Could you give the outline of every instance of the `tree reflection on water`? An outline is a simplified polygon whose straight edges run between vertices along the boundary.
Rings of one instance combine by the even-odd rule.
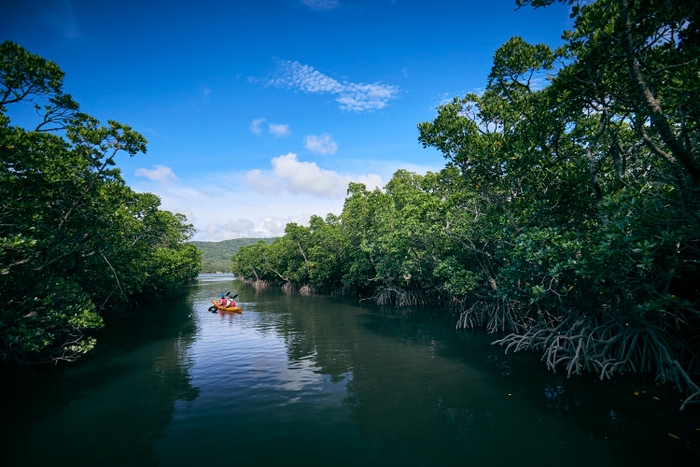
[[[538,459],[546,464],[565,461],[601,465],[617,465],[633,462],[680,462],[697,458],[700,451],[700,437],[694,429],[700,422],[698,413],[677,414],[678,395],[672,388],[652,385],[658,400],[649,398],[645,401],[632,395],[637,387],[649,388],[648,378],[637,376],[601,383],[593,374],[571,379],[547,371],[536,356],[529,354],[505,354],[502,348],[489,345],[494,338],[480,331],[456,331],[448,316],[435,310],[395,310],[366,307],[359,312],[357,305],[324,297],[287,298],[277,310],[274,328],[286,341],[289,363],[311,358],[318,372],[328,375],[334,383],[348,377],[345,401],[362,439],[368,443],[380,441],[385,457],[408,450],[415,456],[435,462],[453,462],[468,454],[470,461],[501,464],[521,462],[525,459]],[[674,433],[685,440],[681,444],[667,433]]]
[[[3,384],[4,408],[0,416],[3,444],[0,459],[3,465],[60,463],[130,465],[185,463],[280,462],[292,455],[310,465],[374,463],[385,465],[447,465],[562,464],[618,465],[659,463],[688,464],[699,457],[700,419],[696,410],[677,413],[679,394],[635,374],[602,383],[593,374],[570,379],[548,372],[534,354],[505,354],[502,348],[489,345],[494,338],[481,331],[455,330],[452,316],[436,310],[378,308],[323,296],[305,296],[273,290],[257,292],[236,283],[245,307],[243,315],[219,316],[207,312],[209,288],[153,312],[112,320],[100,337],[96,353],[76,365],[12,374],[13,384]],[[211,433],[235,433],[223,443]]]
[[[189,309],[181,303],[175,303],[168,311],[167,320],[159,311],[109,320],[107,332],[101,333],[98,347],[92,355],[75,365],[14,372],[15,384],[4,386],[2,418],[3,444],[13,449],[1,449],[3,465],[65,465],[69,459],[77,465],[147,465],[152,463],[154,442],[163,436],[173,415],[175,402],[179,400],[194,400],[200,392],[190,384],[188,350],[196,328],[188,317]]]

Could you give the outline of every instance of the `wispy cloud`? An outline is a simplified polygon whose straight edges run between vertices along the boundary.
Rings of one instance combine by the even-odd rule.
[[[295,88],[310,93],[328,93],[336,95],[336,100],[342,110],[360,112],[377,110],[386,107],[390,101],[398,96],[399,88],[392,85],[377,83],[367,84],[363,83],[341,82],[316,70],[312,67],[301,63],[281,60],[279,61],[277,73],[266,81],[267,85],[283,88]]]
[[[299,4],[314,10],[325,11],[329,11],[341,7],[342,3],[338,0],[300,0]]]
[[[447,104],[452,103],[455,98],[460,98],[466,95],[467,92],[463,90],[456,92],[446,92],[436,96],[431,97],[433,101],[428,110],[430,112],[437,116],[438,108],[442,106]],[[476,88],[472,91],[478,94],[483,94],[483,88]],[[476,90],[481,89],[480,93]]]
[[[305,137],[304,142],[305,148],[314,153],[326,155],[333,154],[337,151],[338,145],[328,133],[324,133],[320,135],[309,135]]]
[[[341,175],[333,171],[321,168],[316,163],[299,161],[297,154],[290,153],[271,159],[273,170],[264,172],[257,169],[246,173],[246,181],[251,188],[263,194],[287,192],[295,194],[304,194],[322,198],[343,198],[347,192],[347,187],[350,182],[361,182],[371,189],[383,186],[383,182],[380,176],[375,174],[362,175],[355,177],[347,175]]]
[[[288,135],[292,132],[288,124],[277,124],[269,122],[267,126],[269,133],[277,137]],[[263,124],[268,121],[264,118],[258,118],[253,120],[249,126],[250,130],[257,135],[261,135],[263,132]]]
[[[277,137],[286,135],[290,134],[290,130],[289,125],[285,124],[276,124],[270,123],[268,124],[269,132],[272,134]]]
[[[538,91],[543,89],[550,85],[550,79],[548,75],[544,73],[540,73],[539,76],[533,76],[530,81],[530,88],[534,91]]]
[[[267,120],[263,118],[258,118],[253,120],[249,126],[250,130],[257,135],[261,135],[262,131],[262,127],[261,129],[262,124]]]
[[[138,129],[142,132],[144,132],[153,135],[157,137],[165,140],[169,140],[169,136],[162,135],[155,131],[154,129],[146,127],[142,127]]]
[[[54,8],[47,10],[48,19],[52,25],[68,38],[75,38],[79,36],[77,24],[73,11],[73,7],[70,0],[59,0],[53,2]]]
[[[135,171],[135,175],[139,177],[144,177],[157,182],[165,184],[171,184],[180,180],[175,174],[173,170],[169,167],[161,165],[154,165],[152,169],[140,168]]]
[[[206,86],[200,86],[196,96],[192,100],[191,104],[195,111],[195,112],[199,112],[204,106],[208,105],[210,96],[212,92],[212,90]]]

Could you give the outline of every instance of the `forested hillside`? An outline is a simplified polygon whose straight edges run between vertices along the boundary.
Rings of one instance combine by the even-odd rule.
[[[78,103],[62,90],[64,74],[56,64],[32,54],[14,43],[0,43],[0,361],[21,364],[49,362],[60,360],[73,361],[93,348],[96,342],[90,331],[103,327],[102,316],[107,313],[121,313],[146,300],[164,297],[199,273],[200,255],[195,246],[183,244],[194,233],[184,216],[159,209],[160,199],[152,193],[136,193],[125,184],[114,158],[122,154],[132,156],[146,151],[146,139],[126,125],[110,120],[104,125],[94,118],[81,112]],[[12,115],[22,114],[21,108],[30,115],[35,111],[35,122],[26,127],[13,124]],[[18,106],[17,114],[7,111]]]
[[[242,247],[262,241],[270,244],[275,238],[267,238],[263,239],[257,238],[240,238],[216,242],[192,241],[189,243],[195,246],[202,254],[202,273],[231,273],[232,256]]]
[[[284,236],[270,245],[258,244],[242,248],[234,258],[234,271],[261,288],[275,282],[289,288],[355,295],[381,304],[418,305],[433,302],[460,313],[458,327],[484,326],[490,332],[503,332],[495,342],[510,351],[533,350],[541,353],[548,368],[571,376],[589,370],[605,380],[623,372],[647,372],[687,393],[684,404],[698,400],[700,369],[700,65],[700,4],[687,0],[600,0],[571,8],[575,29],[563,33],[565,44],[557,50],[514,37],[497,49],[483,94],[470,93],[440,107],[435,120],[418,124],[420,144],[440,149],[448,163],[441,172],[419,175],[399,170],[383,190],[368,191],[364,185],[351,183],[341,216],[313,217],[308,228],[289,223]],[[552,0],[518,0],[518,5],[547,6]]]

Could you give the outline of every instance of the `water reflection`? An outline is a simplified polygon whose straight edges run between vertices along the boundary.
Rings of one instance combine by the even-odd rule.
[[[297,362],[310,360],[314,363],[299,368],[329,376],[332,382],[345,382],[347,392],[343,401],[365,446],[378,446],[385,462],[393,462],[405,455],[429,463],[457,463],[468,453],[470,462],[503,465],[533,460],[547,464],[566,462],[576,464],[617,465],[637,462],[693,459],[697,456],[698,438],[691,426],[699,417],[687,414],[693,422],[675,417],[676,405],[668,405],[655,417],[644,417],[650,408],[629,401],[624,394],[636,381],[621,381],[605,386],[589,376],[570,380],[546,371],[536,356],[529,354],[505,355],[502,348],[489,346],[492,337],[476,331],[458,331],[442,317],[425,311],[378,309],[320,297],[282,297],[280,305],[265,317],[265,330],[273,329],[284,339],[290,369]],[[663,420],[675,425],[670,430],[683,432],[691,441],[679,447],[671,444]],[[252,292],[260,302],[272,301],[279,292]]]
[[[700,418],[693,412],[676,417],[672,391],[632,377],[603,385],[589,376],[570,380],[546,371],[537,356],[525,354],[505,355],[502,348],[489,346],[492,337],[478,331],[455,331],[452,317],[436,310],[396,310],[359,305],[354,301],[286,293],[276,290],[257,291],[226,276],[205,276],[190,288],[187,297],[169,306],[109,323],[96,354],[78,365],[26,376],[8,391],[2,418],[4,465],[73,461],[117,465],[278,465],[285,464],[322,465],[511,465],[688,463],[698,457]],[[240,294],[236,301],[244,310],[242,314],[209,313],[210,299],[228,291]],[[41,450],[33,449],[37,439],[45,440]]]
[[[462,341],[451,326],[438,322],[430,315],[425,319],[405,313],[367,308],[315,296],[288,298],[272,291],[250,292],[261,309],[277,301],[259,320],[257,329],[267,337],[271,329],[283,339],[287,355],[288,375],[298,374],[297,379],[278,386],[280,390],[291,389],[295,391],[293,402],[303,402],[322,386],[318,375],[327,375],[331,384],[345,383],[341,405],[349,410],[348,418],[353,422],[357,436],[355,449],[377,450],[383,461],[399,463],[407,458],[453,463],[469,452],[472,460],[507,462],[520,460],[523,455],[538,455],[537,449],[528,446],[528,427],[514,440],[508,439],[508,445],[521,447],[505,450],[499,445],[507,438],[503,431],[515,412],[520,421],[534,417],[534,410],[516,405],[502,406],[507,395],[505,389],[497,390],[490,375],[448,354],[446,348]],[[562,455],[561,449],[555,448],[550,455],[554,457]],[[313,423],[323,425],[325,421],[314,418]]]
[[[68,465],[69,461],[77,465],[147,465],[152,462],[154,444],[164,433],[172,418],[176,400],[195,400],[199,391],[191,385],[188,370],[192,364],[188,351],[197,329],[189,318],[190,310],[180,302],[173,302],[136,316],[108,320],[108,330],[99,333],[97,351],[77,364],[5,374],[3,378],[2,443],[2,465]],[[8,376],[15,380],[8,386]]]

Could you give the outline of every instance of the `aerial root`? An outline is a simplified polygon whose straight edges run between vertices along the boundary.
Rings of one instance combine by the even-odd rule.
[[[333,296],[354,296],[358,295],[357,288],[353,285],[339,285],[341,286],[336,286],[330,289],[329,293]]]
[[[426,297],[420,291],[408,290],[389,284],[381,288],[373,297],[374,301],[379,305],[394,305],[400,307],[423,305],[427,303]]]
[[[522,331],[526,326],[520,323],[526,323],[531,320],[527,315],[527,309],[515,301],[496,298],[498,299],[490,299],[480,300],[472,304],[468,309],[461,312],[456,328],[470,329],[477,327],[485,326],[489,333],[508,330],[513,331]]]
[[[243,276],[239,276],[240,280],[244,283],[251,286],[257,290],[263,290],[269,287],[270,283],[268,281],[260,279],[251,278]]]
[[[578,315],[571,313],[559,321],[541,323],[522,333],[512,333],[492,344],[506,346],[506,351],[541,350],[548,369],[555,371],[563,365],[568,377],[588,371],[597,373],[602,381],[620,372],[654,372],[656,380],[664,383],[672,381],[679,390],[685,391],[688,396],[683,403],[681,410],[692,400],[700,397],[700,387],[692,381],[689,373],[698,374],[697,360],[690,350],[677,343],[669,332],[657,324],[647,322],[633,324],[619,319],[613,320],[598,316]],[[676,357],[679,352],[689,357],[684,368]]]

